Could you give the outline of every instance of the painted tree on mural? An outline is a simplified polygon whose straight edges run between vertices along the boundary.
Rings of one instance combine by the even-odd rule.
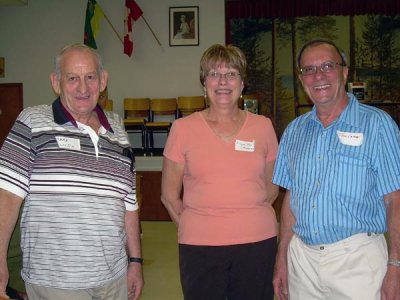
[[[398,101],[400,96],[398,85],[400,78],[400,65],[399,61],[400,55],[400,44],[399,40],[400,26],[400,16],[392,16],[370,15],[365,17],[362,34],[357,40],[356,45],[356,75],[358,80],[368,82],[368,91],[370,99],[374,101],[380,101],[385,100]]]
[[[306,97],[307,98],[300,87],[297,76],[297,63],[296,61],[298,48],[297,44],[301,45],[306,42],[317,37],[335,40],[337,36],[336,20],[332,17],[305,17],[303,18],[277,19],[276,26],[277,47],[280,49],[290,47],[291,49],[291,57],[286,58],[291,60],[292,72],[292,78],[291,85],[286,88],[292,90],[292,97],[280,99],[282,100],[277,103],[277,116],[280,121],[279,127],[285,128],[288,123],[295,117],[294,110],[296,101],[299,103],[307,103]]]
[[[277,26],[277,37],[279,40],[279,44],[283,47],[291,46],[292,52],[292,69],[294,81],[293,84],[293,97],[300,100],[299,85],[297,78],[297,62],[296,62],[298,47],[310,40],[316,38],[324,38],[334,40],[337,38],[337,30],[335,18],[327,16],[329,17],[307,17],[301,18],[279,19],[279,26]]]
[[[260,107],[260,113],[269,117],[273,116],[276,121],[275,110],[275,99],[281,99],[288,98],[278,69],[273,68],[274,59],[272,50],[270,55],[265,49],[271,49],[273,24],[271,19],[233,19],[231,25],[232,43],[242,49],[246,55],[248,62],[248,84],[245,92],[248,94],[257,94],[261,100]],[[271,93],[274,89],[275,93]]]
[[[366,81],[368,85],[369,95],[372,100],[389,100],[400,103],[400,91],[397,86],[400,79],[400,16],[395,16],[367,15],[369,16],[340,16],[308,17],[284,19],[238,19],[231,22],[231,36],[233,43],[244,49],[249,61],[249,81],[248,92],[253,93],[261,91],[265,100],[262,104],[264,108],[262,113],[269,115],[266,108],[272,108],[277,133],[280,135],[289,122],[295,117],[295,100],[302,104],[309,103],[297,79],[297,64],[296,60],[297,52],[303,43],[314,38],[325,38],[338,42],[339,47],[343,47],[340,42],[348,46],[349,81]],[[297,112],[301,114],[310,108],[307,108]],[[396,120],[393,110],[393,105],[390,112]],[[340,24],[340,33],[336,21]]]
[[[248,68],[247,72],[248,78],[246,88],[244,92],[246,94],[257,94],[261,99],[265,100],[260,103],[260,110],[262,114],[271,115],[270,104],[268,100],[271,96],[270,92],[271,88],[271,83],[270,79],[271,73],[270,62],[270,58],[266,53],[265,49],[262,45],[263,36],[267,33],[271,31],[271,20],[263,19],[234,19],[231,24],[232,32],[232,43],[242,49],[246,56],[248,63]]]

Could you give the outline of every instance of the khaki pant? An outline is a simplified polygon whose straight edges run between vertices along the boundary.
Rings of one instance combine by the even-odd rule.
[[[335,300],[380,300],[380,288],[387,269],[387,262],[388,258],[386,240],[382,234],[369,234],[365,233],[355,235],[346,239],[332,244],[312,246],[304,244],[298,236],[294,235],[290,243],[288,252],[289,292],[290,300],[310,300],[314,299]]]
[[[30,300],[99,300],[128,300],[127,287],[127,281],[126,274],[120,278],[112,282],[105,284],[102,286],[94,288],[78,290],[74,290],[51,288],[36,285],[26,284],[26,289]]]

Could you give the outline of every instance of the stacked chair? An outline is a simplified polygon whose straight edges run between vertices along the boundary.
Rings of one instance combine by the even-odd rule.
[[[173,121],[177,118],[186,116],[194,112],[203,110],[206,106],[205,100],[203,96],[181,96],[177,98],[124,98],[124,125],[128,134],[140,134],[141,138],[141,150],[143,151],[143,155],[155,155],[154,138],[154,134],[163,134],[168,135]]]
[[[113,100],[111,99],[107,99],[105,104],[104,109],[106,111],[113,111]]]
[[[163,133],[168,135],[171,126],[173,121],[177,118],[177,98],[152,98],[150,101],[150,115],[149,122],[146,122],[145,125],[147,133],[147,150],[149,155],[154,155],[154,133]]]
[[[165,134],[167,137],[172,124],[172,123],[177,117],[177,103],[176,98],[152,98],[150,101],[150,118],[149,122],[146,122],[147,138],[147,148],[148,154],[153,155],[155,150],[154,145],[154,134]]]
[[[141,147],[144,155],[146,155],[148,150],[147,143],[147,131],[146,124],[150,119],[150,98],[124,98],[124,123],[125,129],[129,135],[129,133],[140,134],[141,136]]]
[[[183,117],[188,115],[194,112],[203,110],[205,107],[205,101],[204,96],[179,96],[177,101],[178,109],[178,117]]]

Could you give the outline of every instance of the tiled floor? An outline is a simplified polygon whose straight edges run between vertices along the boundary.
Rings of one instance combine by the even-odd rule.
[[[142,235],[142,248],[144,260],[144,270],[145,286],[140,300],[183,300],[179,277],[178,254],[176,227],[173,222],[155,221],[141,221],[143,237]]]

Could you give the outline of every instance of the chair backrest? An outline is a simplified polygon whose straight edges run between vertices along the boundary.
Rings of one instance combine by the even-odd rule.
[[[205,107],[205,101],[204,96],[179,96],[177,102],[178,100],[178,109],[179,115],[180,117],[188,115],[194,112],[203,110]]]
[[[169,115],[174,116],[175,119],[177,115],[177,102],[176,98],[152,98],[150,101],[150,121],[154,121],[154,116],[157,115]]]
[[[124,98],[124,115],[125,119],[143,118],[147,118],[147,120],[150,116],[150,98]]]

